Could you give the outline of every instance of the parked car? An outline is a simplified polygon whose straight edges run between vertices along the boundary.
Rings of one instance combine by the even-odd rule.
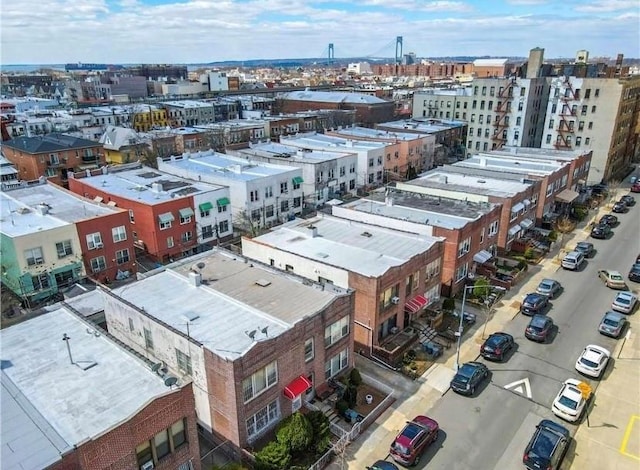
[[[623,195],[619,200],[625,202],[626,205],[630,207],[635,205],[636,201],[634,197],[632,195],[628,194],[627,195]]]
[[[489,376],[489,370],[485,365],[479,362],[472,361],[464,364],[460,367],[450,383],[450,386],[452,390],[458,393],[466,395],[474,395],[477,386]]]
[[[599,239],[606,239],[613,233],[610,226],[605,224],[598,224],[592,228],[590,235],[592,238]]]
[[[439,426],[436,421],[426,416],[419,415],[412,420],[407,422],[404,428],[396,437],[390,447],[389,453],[394,460],[404,465],[410,466],[418,463],[423,452],[427,447],[437,439],[439,430]]]
[[[636,182],[631,186],[630,191],[633,193],[640,193],[640,182]]]
[[[604,224],[608,225],[612,227],[616,226],[619,222],[617,217],[611,214],[604,214],[600,219],[598,223],[599,224]]]
[[[617,213],[625,213],[629,210],[625,202],[621,201],[617,201],[613,206],[612,208],[612,212]]]
[[[554,325],[553,321],[551,318],[544,315],[536,314],[531,319],[525,330],[525,337],[533,341],[542,342],[546,342],[552,332]]]
[[[578,270],[583,263],[585,259],[584,255],[577,251],[573,251],[566,254],[561,263],[562,268],[572,270]]]
[[[554,421],[544,419],[538,424],[534,433],[525,449],[523,456],[523,462],[526,468],[530,470],[556,470],[560,469],[561,464],[569,447],[571,438],[569,430]]]
[[[608,270],[599,270],[598,273],[599,278],[604,282],[607,287],[614,289],[626,289],[626,284],[623,277],[618,271]]]
[[[633,281],[634,282],[640,282],[640,263],[635,263],[630,270],[628,276],[629,280]]]
[[[501,332],[497,332],[490,335],[481,346],[480,350],[480,354],[486,359],[502,361],[510,350],[512,350],[515,344],[513,336],[507,333]]]
[[[612,310],[627,314],[632,313],[638,301],[638,296],[630,291],[624,291],[618,293],[613,301],[611,306]]]
[[[540,294],[545,295],[551,299],[555,298],[562,290],[561,284],[557,281],[552,279],[543,279],[539,284],[536,290],[536,292]]]
[[[383,460],[377,460],[373,465],[369,466],[366,467],[366,470],[399,470],[399,469],[396,465],[391,462],[390,462]]]
[[[615,338],[619,338],[624,330],[626,326],[627,322],[627,318],[622,314],[617,312],[611,311],[606,312],[601,321],[598,329],[601,334]]]
[[[591,388],[588,384],[577,379],[566,379],[561,389],[554,400],[552,406],[552,412],[557,416],[569,422],[575,422],[579,420],[582,415],[591,396]]]
[[[587,345],[578,358],[575,365],[575,369],[579,372],[590,377],[597,378],[601,376],[607,365],[611,354],[608,350],[600,346],[594,345]]]
[[[576,246],[574,250],[575,251],[582,253],[585,258],[589,258],[589,257],[593,256],[594,252],[595,252],[593,243],[583,241],[576,244]]]
[[[532,315],[537,314],[542,312],[546,309],[549,304],[549,296],[538,293],[528,293],[525,297],[520,307],[520,312],[526,315]]]

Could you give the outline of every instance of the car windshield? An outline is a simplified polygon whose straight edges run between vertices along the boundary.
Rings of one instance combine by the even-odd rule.
[[[553,283],[550,281],[542,281],[539,286],[541,290],[551,290],[553,286]]]
[[[615,303],[623,305],[630,305],[631,301],[631,299],[625,296],[618,296],[615,301]]]
[[[579,403],[571,399],[564,395],[562,395],[559,400],[559,403],[566,407],[574,410],[577,408],[578,404]]]
[[[597,363],[582,357],[580,360],[580,362],[584,365],[588,367],[593,368],[597,367],[598,365]]]
[[[407,447],[400,444],[396,442],[394,442],[392,448],[398,453],[404,455],[409,455],[409,450]]]
[[[622,276],[618,274],[610,274],[610,279],[613,280],[623,280]]]
[[[540,329],[544,327],[546,323],[546,319],[543,317],[533,317],[530,323],[530,326],[535,328]]]
[[[457,380],[463,383],[466,383],[473,375],[475,371],[475,367],[474,367],[470,365],[463,365],[460,369],[457,374]]]
[[[617,327],[619,323],[619,321],[611,318],[605,318],[603,322],[604,324],[608,326]]]
[[[499,346],[502,343],[503,339],[501,336],[490,336],[486,342],[486,346],[495,347]]]

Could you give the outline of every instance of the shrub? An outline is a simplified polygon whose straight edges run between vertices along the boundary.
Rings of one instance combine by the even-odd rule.
[[[532,248],[527,248],[527,249],[524,254],[524,257],[529,260],[537,257],[535,250]]]
[[[349,407],[349,406],[348,402],[344,399],[340,399],[336,404],[336,408],[340,416],[344,416],[346,411]]]
[[[310,446],[313,440],[313,430],[311,425],[306,416],[297,411],[281,423],[277,432],[277,441],[285,445],[292,454],[295,454],[305,450]]]
[[[547,238],[551,241],[556,241],[558,237],[558,233],[556,231],[552,231],[548,234]]]
[[[581,221],[585,219],[588,215],[588,209],[587,209],[583,207],[576,207],[574,210],[574,215],[577,220]]]
[[[312,427],[313,433],[313,440],[312,445],[315,451],[322,454],[329,446],[331,434],[330,431],[329,419],[322,411],[310,411],[306,415]]]
[[[452,298],[445,298],[442,305],[442,308],[444,311],[451,312],[455,309],[455,300]]]
[[[347,402],[350,408],[354,408],[357,402],[357,396],[358,392],[357,387],[354,386],[350,384],[345,392],[344,398]]]
[[[490,282],[485,278],[478,278],[474,284],[473,293],[474,297],[484,299],[489,295],[491,288]]]
[[[403,356],[403,364],[407,365],[414,361],[416,357],[416,353],[415,350],[407,350]]]
[[[271,441],[260,451],[255,456],[255,466],[256,470],[280,470],[289,468],[291,461],[291,456],[286,445],[278,441]]]
[[[359,387],[363,382],[361,375],[358,369],[357,368],[353,368],[350,373],[349,379],[350,383],[351,384],[356,387]]]

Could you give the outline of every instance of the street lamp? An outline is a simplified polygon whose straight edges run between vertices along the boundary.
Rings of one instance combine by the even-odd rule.
[[[472,285],[473,286],[467,286],[463,287],[463,296],[460,315],[459,325],[458,330],[455,334],[458,338],[457,342],[456,359],[456,370],[460,370],[460,355],[461,341],[463,329],[464,313],[467,291],[476,287]]]

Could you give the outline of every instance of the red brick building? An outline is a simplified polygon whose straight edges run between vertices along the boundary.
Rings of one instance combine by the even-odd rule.
[[[19,137],[3,142],[3,152],[6,158],[14,164],[19,172],[20,179],[29,181],[37,179],[42,176],[50,178],[57,183],[66,184],[68,172],[96,168],[105,164],[103,147],[100,143],[59,133],[53,133],[44,136],[30,137]]]
[[[3,368],[3,406],[2,421],[3,437],[2,468],[42,468],[60,470],[122,469],[201,470],[193,391],[190,383],[171,379],[172,385],[152,369],[151,365],[125,351],[64,304],[55,310],[2,330],[3,360],[11,361],[11,367]],[[12,392],[5,394],[5,387]]]

